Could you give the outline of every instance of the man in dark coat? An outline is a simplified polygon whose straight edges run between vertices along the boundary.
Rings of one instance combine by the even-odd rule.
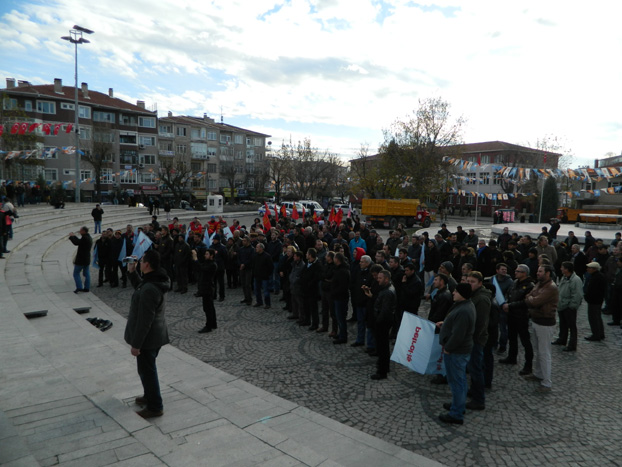
[[[225,300],[225,276],[226,264],[228,256],[227,248],[222,244],[220,234],[214,234],[212,240],[211,248],[216,251],[215,262],[218,268],[214,279],[214,285],[217,289],[219,298],[218,301],[221,302]]]
[[[100,205],[101,204],[96,204],[96,207],[92,210],[91,215],[93,217],[94,221],[94,233],[102,233],[101,228],[102,219],[104,212]]]
[[[319,325],[319,317],[318,302],[320,298],[319,291],[319,285],[321,278],[321,268],[320,264],[317,260],[317,252],[315,248],[308,248],[306,253],[307,263],[306,267],[302,270],[301,281],[303,290],[304,304],[304,318],[300,319],[299,324],[303,326],[310,325],[309,330],[314,331],[318,329]]]
[[[78,247],[73,263],[74,267],[73,276],[76,288],[73,293],[84,292],[89,292],[90,288],[90,271],[91,257],[92,239],[88,232],[88,228],[84,225],[79,232],[81,236],[79,240],[72,231],[70,234],[68,239]],[[84,286],[83,288],[80,272],[84,277]]]
[[[248,305],[252,304],[252,290],[253,286],[252,281],[252,262],[254,255],[254,251],[251,245],[249,236],[245,236],[242,240],[242,245],[238,251],[238,260],[240,271],[240,281],[242,286],[244,297],[241,302]]]
[[[137,358],[137,367],[144,391],[143,396],[136,397],[136,405],[147,406],[137,414],[144,418],[151,418],[163,415],[163,406],[156,364],[156,359],[162,346],[170,343],[165,318],[165,294],[170,288],[170,280],[165,270],[160,268],[159,255],[156,251],[147,250],[140,261],[140,269],[143,275],[142,280],[136,271],[137,263],[128,264],[129,279],[135,290],[132,296],[129,314],[123,339],[131,346],[131,355]]]
[[[270,295],[269,284],[273,268],[273,264],[272,259],[269,254],[265,251],[265,246],[261,243],[257,243],[255,250],[255,254],[252,260],[252,271],[254,279],[256,302],[255,307],[259,307],[264,306],[265,310],[271,308],[271,299]],[[263,290],[263,298],[262,295],[262,288]]]
[[[197,332],[202,333],[208,333],[217,328],[216,312],[214,305],[214,278],[218,268],[215,262],[215,258],[216,254],[215,250],[210,248],[205,250],[203,261],[199,261],[197,251],[192,249],[192,259],[196,267],[199,271],[198,290],[198,295],[202,297],[202,304],[206,319],[205,326]]]
[[[98,279],[98,283],[97,287],[102,287],[105,281],[109,281],[110,276],[108,266],[109,259],[110,241],[110,230],[105,230],[102,234],[98,240],[96,241],[97,255],[96,261],[99,268]]]
[[[182,235],[178,235],[175,239],[173,256],[174,268],[176,277],[177,289],[174,291],[183,294],[187,293],[188,287],[188,267],[191,257],[191,250],[189,245],[184,241],[184,237]]]
[[[350,269],[347,264],[343,253],[339,253],[335,255],[334,262],[335,266],[332,277],[331,286],[331,297],[334,304],[335,314],[338,324],[338,336],[333,340],[333,344],[343,344],[347,343],[347,321],[346,321],[349,296],[349,289],[351,280]]]
[[[391,283],[391,274],[387,271],[380,271],[377,276],[377,280],[380,287],[378,295],[374,304],[374,313],[376,348],[378,355],[377,369],[375,374],[371,375],[371,379],[376,380],[386,379],[389,371],[390,356],[389,339],[390,329],[394,321],[394,316],[397,299],[395,289]]]
[[[591,336],[584,338],[589,341],[599,341],[605,339],[604,328],[601,312],[602,305],[606,290],[606,281],[601,269],[599,262],[594,261],[587,264],[587,271],[589,275],[585,289],[584,298],[587,304],[588,310],[588,319],[591,330]]]

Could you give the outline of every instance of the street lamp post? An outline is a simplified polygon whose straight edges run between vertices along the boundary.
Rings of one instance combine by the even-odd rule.
[[[75,153],[75,159],[76,173],[75,182],[76,186],[75,191],[75,201],[76,203],[80,202],[80,169],[79,130],[79,115],[78,92],[78,44],[90,43],[90,41],[83,38],[83,33],[88,34],[92,34],[94,31],[82,27],[75,24],[70,31],[70,36],[62,36],[61,39],[66,40],[74,44],[75,48],[75,76],[74,115]]]

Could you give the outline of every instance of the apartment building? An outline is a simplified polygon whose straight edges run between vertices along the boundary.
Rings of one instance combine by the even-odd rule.
[[[218,123],[206,114],[202,117],[175,116],[170,111],[167,117],[159,118],[158,147],[158,155],[163,165],[169,164],[175,166],[181,160],[193,175],[188,182],[188,190],[196,199],[205,199],[210,192],[219,192],[229,197],[233,188],[235,197],[243,197],[263,193],[265,184],[269,181],[265,175],[267,168],[265,161],[267,135],[223,123]]]
[[[156,109],[147,109],[144,101],[137,101],[135,105],[115,97],[111,87],[107,94],[89,90],[87,83],[82,83],[78,91],[78,109],[75,108],[75,86],[64,86],[61,79],[55,79],[53,84],[33,85],[27,81],[16,82],[11,78],[6,78],[6,88],[0,90],[3,111],[2,123],[7,130],[15,123],[26,122],[30,127],[37,126],[32,132],[38,137],[34,147],[18,148],[30,152],[29,156],[44,160],[44,164],[28,166],[30,170],[18,178],[34,182],[38,172],[43,172],[46,181],[50,184],[61,183],[69,193],[74,191],[76,175],[75,153],[70,151],[75,145],[75,130],[79,135],[79,148],[84,153],[80,161],[81,199],[86,201],[96,199],[96,172],[101,171],[101,194],[104,199],[115,192],[155,194],[159,193],[158,173],[159,165],[157,147],[158,140],[157,115]],[[0,177],[5,179],[9,175],[6,164],[2,164]],[[45,131],[47,126],[58,127],[60,131]],[[76,112],[78,112],[78,128],[73,128]]]

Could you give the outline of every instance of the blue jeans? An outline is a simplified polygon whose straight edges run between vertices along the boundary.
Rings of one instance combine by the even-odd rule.
[[[463,420],[467,394],[466,368],[471,356],[468,354],[444,354],[444,360],[447,379],[452,395],[452,401],[449,415],[456,419]]]
[[[508,313],[502,312],[499,315],[499,340],[498,344],[500,349],[506,349],[507,344],[508,340]]]
[[[76,287],[76,289],[81,290],[86,289],[90,289],[90,266],[84,266],[74,265],[74,269],[73,276]],[[82,281],[80,275],[81,271],[85,279],[84,284],[84,288],[82,285]]]
[[[273,262],[273,271],[271,280],[272,284],[271,283],[271,288],[275,294],[278,294],[280,290],[280,283],[279,266],[279,262]]]
[[[255,292],[257,304],[261,305],[265,304],[269,306],[271,305],[270,290],[269,291],[270,279],[255,279]],[[262,288],[263,290],[263,299],[262,296]]]
[[[144,390],[144,395],[147,401],[147,409],[153,411],[159,411],[163,410],[163,406],[158,377],[156,361],[160,348],[155,349],[140,349],[140,353],[137,357],[137,368]]]
[[[94,233],[101,233],[101,221],[94,221],[95,226],[94,229]]]
[[[338,340],[347,340],[347,319],[348,300],[335,300],[334,303],[335,314],[337,319],[338,327]]]
[[[353,312],[356,317],[357,321],[357,333],[356,342],[361,344],[365,344],[366,330],[365,318],[366,310],[366,306],[355,306]]]
[[[471,390],[473,402],[484,405],[485,403],[485,384],[483,358],[483,347],[475,342],[474,344],[470,359],[468,363],[468,368],[471,379]]]
[[[374,333],[372,329],[368,328],[366,332],[367,334],[367,343],[366,347],[369,349],[374,349],[376,348],[376,344],[374,336]]]

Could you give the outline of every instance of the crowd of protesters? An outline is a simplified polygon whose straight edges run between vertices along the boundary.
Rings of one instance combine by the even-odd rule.
[[[156,213],[150,223],[135,229],[129,224],[124,231],[104,230],[98,241],[99,286],[126,287],[127,275],[120,253],[124,243],[127,257],[132,254],[132,245],[141,231],[150,238],[171,281],[171,289],[180,294],[189,293],[189,286],[196,286],[195,296],[201,297],[206,320],[199,333],[207,333],[217,328],[215,301],[224,302],[227,289],[241,288],[243,305],[266,309],[281,306],[289,312],[286,318],[314,333],[326,333],[335,345],[350,344],[377,358],[373,380],[386,379],[389,371],[390,341],[396,337],[404,312],[418,314],[421,309],[430,309],[426,318],[435,323],[446,352],[446,376],[436,376],[431,382],[450,385],[453,398],[441,420],[450,423],[463,423],[464,411],[486,409],[486,389],[492,387],[495,352],[502,357],[498,364],[518,365],[519,340],[524,350],[524,361],[519,373],[528,381],[538,381],[537,393],[551,392],[552,345],[561,345],[566,352],[577,351],[577,311],[583,300],[587,303],[591,335],[585,337],[589,342],[605,339],[603,313],[613,317],[609,325],[620,325],[622,298],[622,246],[620,233],[609,246],[587,233],[582,247],[572,231],[562,242],[545,226],[536,238],[511,233],[507,227],[496,239],[484,240],[472,229],[467,232],[459,226],[453,233],[444,224],[436,234],[409,235],[400,225],[384,239],[357,217],[325,220],[316,215],[297,220],[267,216],[247,226],[212,216],[205,224],[196,217],[186,225],[175,218],[160,225]],[[470,376],[469,403],[467,397],[466,371]],[[553,335],[559,315],[559,337]]]

